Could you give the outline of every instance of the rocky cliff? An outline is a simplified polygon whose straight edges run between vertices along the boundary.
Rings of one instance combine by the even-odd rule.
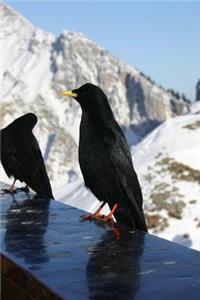
[[[1,97],[1,127],[6,125],[21,114],[31,111],[36,113],[39,121],[35,131],[44,153],[51,180],[55,186],[67,182],[70,170],[78,171],[77,156],[78,130],[81,112],[74,100],[59,98],[56,93],[64,88],[75,88],[87,82],[91,82],[98,85],[104,90],[108,97],[116,118],[124,129],[130,145],[136,144],[144,136],[160,123],[176,115],[183,114],[189,110],[189,104],[182,99],[178,99],[171,93],[158,86],[137,69],[122,62],[105,49],[100,47],[80,33],[65,31],[57,37],[40,29],[36,28],[28,21],[5,4],[0,4],[3,38],[2,44],[3,54],[3,63],[2,68],[3,83]]]

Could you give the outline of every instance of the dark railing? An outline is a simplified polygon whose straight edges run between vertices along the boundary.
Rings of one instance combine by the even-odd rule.
[[[92,222],[79,222],[80,216],[83,212],[75,208],[65,205],[54,200],[50,201],[31,199],[23,192],[19,192],[13,197],[9,194],[1,194],[1,253],[2,263],[1,267],[2,279],[2,299],[42,299],[66,299],[79,300],[90,299],[94,300],[115,299],[129,300],[133,299],[150,300],[174,300],[200,300],[200,252],[192,250],[142,232],[131,232],[126,228],[116,225],[119,235],[116,236],[113,226],[106,226]]]

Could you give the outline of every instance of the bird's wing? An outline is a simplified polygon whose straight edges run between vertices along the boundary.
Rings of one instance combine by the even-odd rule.
[[[2,130],[1,133],[1,161],[6,173],[8,177],[13,176],[16,178],[17,178],[22,181],[23,181],[23,174],[21,174],[20,169],[21,171],[21,166],[23,163],[20,156],[19,156],[16,148],[12,140],[8,134]]]
[[[114,171],[116,177],[119,184],[124,192],[127,203],[126,203],[129,208],[132,212],[135,217],[136,224],[139,225],[136,227],[146,230],[146,225],[142,208],[142,204],[143,200],[140,185],[135,170],[134,170],[131,156],[129,148],[125,138],[120,128],[117,123],[110,129],[111,134],[109,140],[107,140],[108,145],[108,149],[110,149],[109,157],[111,166]]]
[[[28,150],[32,160],[35,163],[36,167],[43,168],[44,164],[44,163],[41,151],[38,143],[36,138],[35,137],[31,131],[27,139],[27,144]]]
[[[31,174],[31,181],[32,183],[35,187],[35,189],[42,189],[50,197],[52,197],[52,193],[50,184],[48,176],[46,170],[44,162],[40,148],[36,138],[35,137],[31,131],[27,139],[27,149],[29,154],[29,158],[28,158],[31,162],[32,167]]]

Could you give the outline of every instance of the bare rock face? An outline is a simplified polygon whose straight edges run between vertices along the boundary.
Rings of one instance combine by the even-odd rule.
[[[123,127],[132,124],[139,124],[148,120],[154,120],[161,122],[168,118],[187,111],[189,106],[181,99],[179,100],[162,88],[154,84],[137,70],[130,66],[124,64],[113,56],[106,50],[98,46],[81,34],[64,31],[57,39],[54,44],[52,55],[53,67],[55,74],[53,80],[53,84],[54,88],[59,90],[65,86],[74,87],[79,86],[89,81],[101,86],[108,96],[116,117]]]
[[[78,144],[79,124],[81,113],[78,105],[75,101],[58,97],[57,92],[65,88],[75,88],[87,82],[91,82],[100,86],[107,95],[116,118],[123,128],[126,134],[130,145],[134,144],[159,124],[169,118],[189,111],[189,104],[182,99],[177,99],[174,95],[159,87],[143,74],[133,67],[126,65],[110,54],[107,50],[100,47],[80,33],[65,31],[56,37],[35,27],[29,22],[5,4],[0,4],[0,10],[2,21],[4,58],[3,69],[3,91],[1,95],[1,127],[5,126],[15,118],[27,112],[31,111],[37,114],[39,120],[35,130],[44,153],[52,182],[56,185],[66,182],[70,170],[78,170],[76,149]],[[51,167],[55,169],[51,172]]]

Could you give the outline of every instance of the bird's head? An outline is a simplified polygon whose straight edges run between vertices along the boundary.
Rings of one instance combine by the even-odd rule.
[[[98,115],[104,113],[108,112],[112,114],[112,112],[106,96],[102,90],[102,89],[95,85],[90,83],[87,83],[77,89],[71,90],[66,90],[60,93],[58,93],[62,96],[70,96],[74,98],[80,105],[83,111],[86,112],[90,112]]]

